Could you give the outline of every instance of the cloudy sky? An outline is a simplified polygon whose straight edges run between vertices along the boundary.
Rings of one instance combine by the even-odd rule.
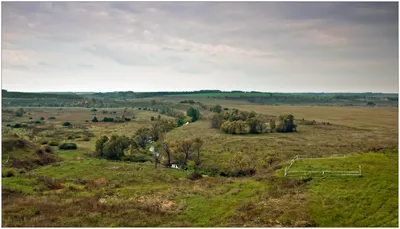
[[[398,3],[354,3],[324,2],[320,3],[258,2],[253,3],[231,2],[77,2],[2,2],[2,89],[23,91],[115,91],[119,90],[152,91],[213,89],[230,90],[250,90],[280,92],[398,92]]]

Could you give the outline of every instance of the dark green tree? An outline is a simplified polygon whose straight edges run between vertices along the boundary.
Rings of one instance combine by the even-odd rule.
[[[190,107],[187,111],[187,116],[188,116],[192,117],[192,121],[194,122],[198,120],[200,117],[200,112],[196,109],[192,107]]]

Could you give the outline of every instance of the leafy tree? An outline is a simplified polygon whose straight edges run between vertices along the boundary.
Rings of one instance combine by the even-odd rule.
[[[192,139],[186,138],[187,139],[179,140],[177,143],[177,152],[183,153],[185,157],[184,158],[183,165],[185,165],[186,166],[192,152],[192,149],[194,142]]]
[[[138,146],[142,148],[146,148],[146,146],[148,142],[151,138],[150,129],[148,128],[141,128],[137,130],[134,137],[134,140]]]
[[[24,115],[25,111],[21,108],[20,108],[15,112],[15,116],[18,117],[22,117]]]
[[[197,154],[196,165],[200,165],[201,162],[200,157],[200,152],[202,147],[204,143],[204,141],[200,138],[196,138],[192,141],[194,141],[193,145],[193,149]]]
[[[161,154],[165,154],[167,158],[167,159],[164,165],[169,168],[170,167],[172,166],[172,150],[173,144],[171,142],[165,141],[160,141],[158,145],[157,143],[156,147],[161,156]]]
[[[124,151],[130,147],[131,143],[131,139],[125,136],[121,136],[113,135],[110,139],[110,140],[105,143],[104,148],[104,154],[107,159],[118,160],[120,160],[124,155]]]
[[[252,111],[248,114],[248,118],[255,118],[256,116],[256,112]]]
[[[222,130],[227,133],[232,134],[245,134],[250,132],[250,130],[249,126],[245,121],[239,120],[237,121],[228,121],[224,122],[221,126],[221,130]]]
[[[280,115],[279,118],[279,123],[276,127],[276,131],[279,132],[295,132],[296,130],[296,126],[294,123],[294,116],[290,114],[286,114],[288,115]]]
[[[211,111],[218,113],[222,112],[222,106],[218,104],[216,105],[215,106],[211,108]]]
[[[156,122],[152,122],[149,130],[150,132],[151,140],[155,142],[159,140],[161,136],[163,130],[163,126],[162,126],[161,122],[157,121]]]
[[[218,128],[218,130],[225,121],[224,118],[222,114],[214,114],[211,119],[211,124],[212,128]]]
[[[92,122],[98,122],[98,120],[96,116],[94,116],[92,120]]]
[[[103,136],[97,140],[95,144],[95,152],[98,157],[104,157],[104,149],[105,143],[109,140],[107,136]]]
[[[271,132],[275,131],[276,127],[276,125],[275,120],[271,119],[269,122]]]
[[[192,121],[194,122],[198,120],[200,117],[200,112],[196,109],[192,107],[190,107],[187,112],[187,116],[188,116],[192,117]]]

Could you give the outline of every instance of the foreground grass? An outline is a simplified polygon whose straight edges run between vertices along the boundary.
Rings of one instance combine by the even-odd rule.
[[[362,166],[362,176],[348,176],[312,174],[305,175],[313,178],[308,189],[310,198],[309,202],[310,206],[310,213],[317,226],[338,227],[398,227],[398,150],[388,150],[383,152],[377,153],[353,154],[346,158],[326,159],[302,160],[296,161],[293,165],[290,170],[357,170],[360,163]]]

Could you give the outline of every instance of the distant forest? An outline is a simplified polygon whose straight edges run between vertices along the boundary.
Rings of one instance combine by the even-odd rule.
[[[117,107],[129,105],[129,101],[133,101],[140,98],[146,98],[172,96],[211,99],[220,99],[242,101],[246,101],[251,103],[267,105],[296,105],[337,106],[398,106],[398,94],[392,93],[373,93],[369,92],[365,93],[279,93],[252,91],[244,91],[236,90],[232,91],[210,90],[187,91],[173,92],[166,91],[160,92],[137,92],[129,91],[107,92],[80,93],[68,92],[50,92],[42,93],[12,92],[2,89],[3,106],[17,106],[72,107]]]

